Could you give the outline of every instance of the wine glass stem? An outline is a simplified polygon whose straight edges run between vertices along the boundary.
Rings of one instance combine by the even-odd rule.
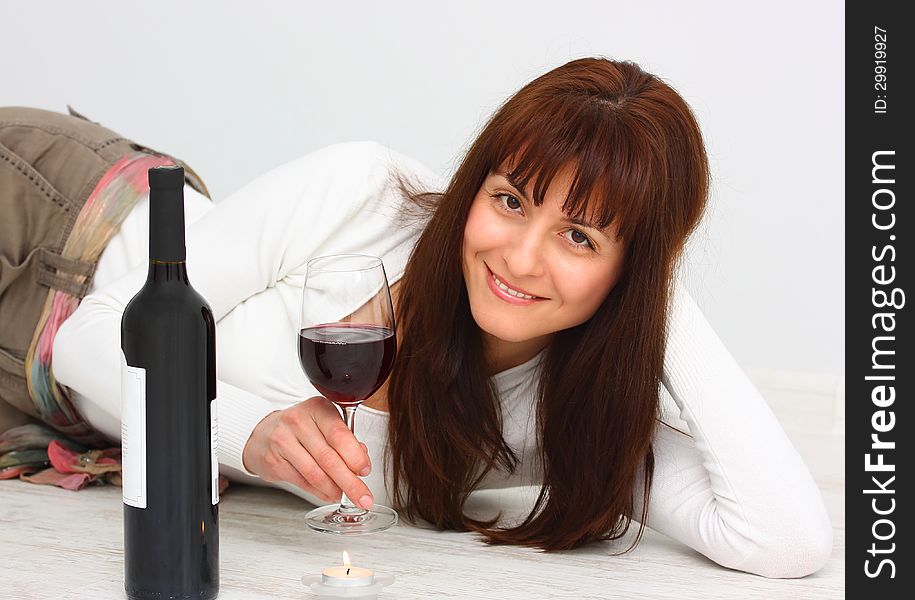
[[[342,494],[339,511],[350,513],[360,513],[365,511],[354,504],[347,496],[345,492]],[[348,428],[353,435],[355,435],[354,428],[354,415],[358,405],[353,406],[343,406],[344,419]]]

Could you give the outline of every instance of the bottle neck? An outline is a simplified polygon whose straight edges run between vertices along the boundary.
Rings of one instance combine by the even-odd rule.
[[[190,285],[185,261],[170,261],[150,260],[148,275],[148,281],[155,281],[161,283],[181,283],[185,285]]]
[[[161,188],[151,187],[150,192],[150,211],[149,258],[150,262],[177,263],[186,260],[184,204],[183,188]]]

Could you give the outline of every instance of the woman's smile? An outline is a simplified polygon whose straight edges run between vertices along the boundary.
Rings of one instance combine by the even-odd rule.
[[[504,301],[511,304],[526,306],[548,299],[523,292],[509,286],[500,278],[486,265],[488,285],[495,296]]]

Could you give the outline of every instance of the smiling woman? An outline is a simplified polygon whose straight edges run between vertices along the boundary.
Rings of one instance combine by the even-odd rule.
[[[672,277],[686,239],[699,223],[707,198],[709,171],[700,130],[688,106],[672,88],[632,63],[580,58],[532,80],[498,109],[471,147],[445,192],[429,205],[431,216],[406,269],[401,290],[403,341],[388,388],[395,507],[410,517],[419,516],[441,527],[477,530],[493,543],[523,544],[550,550],[569,549],[594,540],[620,538],[633,518],[645,523],[654,459],[651,444],[656,425]],[[545,350],[535,403],[539,460],[543,467],[543,489],[529,518],[515,528],[500,529],[463,515],[462,503],[491,469],[516,470],[519,459],[503,438],[499,402],[485,377],[524,363]],[[643,506],[634,505],[632,489],[645,490]]]

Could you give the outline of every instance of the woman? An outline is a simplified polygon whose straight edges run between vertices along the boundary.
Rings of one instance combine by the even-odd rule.
[[[486,541],[558,550],[622,536],[634,520],[681,541],[724,566],[772,577],[799,577],[820,569],[831,553],[832,532],[818,489],[765,402],[742,373],[674,275],[684,244],[704,213],[709,171],[698,125],[687,105],[669,86],[631,63],[581,58],[534,79],[500,107],[470,148],[447,188],[422,164],[373,143],[337,144],[275,169],[215,206],[189,192],[188,263],[192,284],[210,303],[218,324],[220,457],[223,473],[238,481],[269,482],[317,504],[339,500],[341,490],[365,507],[377,498],[410,520],[423,519],[440,528],[478,531]],[[318,395],[301,372],[294,350],[299,299],[308,257],[354,251],[382,257],[389,275],[398,323],[398,354],[391,377],[358,413],[359,443],[347,430],[334,406]],[[119,277],[96,285],[58,331],[53,348],[53,372],[94,427],[115,440],[119,432],[119,325],[121,312],[146,277],[145,215],[141,202],[101,257],[137,265]],[[511,528],[465,516],[463,504],[473,489],[531,484],[542,486],[531,515]],[[659,421],[660,383],[672,394],[691,436]]]

